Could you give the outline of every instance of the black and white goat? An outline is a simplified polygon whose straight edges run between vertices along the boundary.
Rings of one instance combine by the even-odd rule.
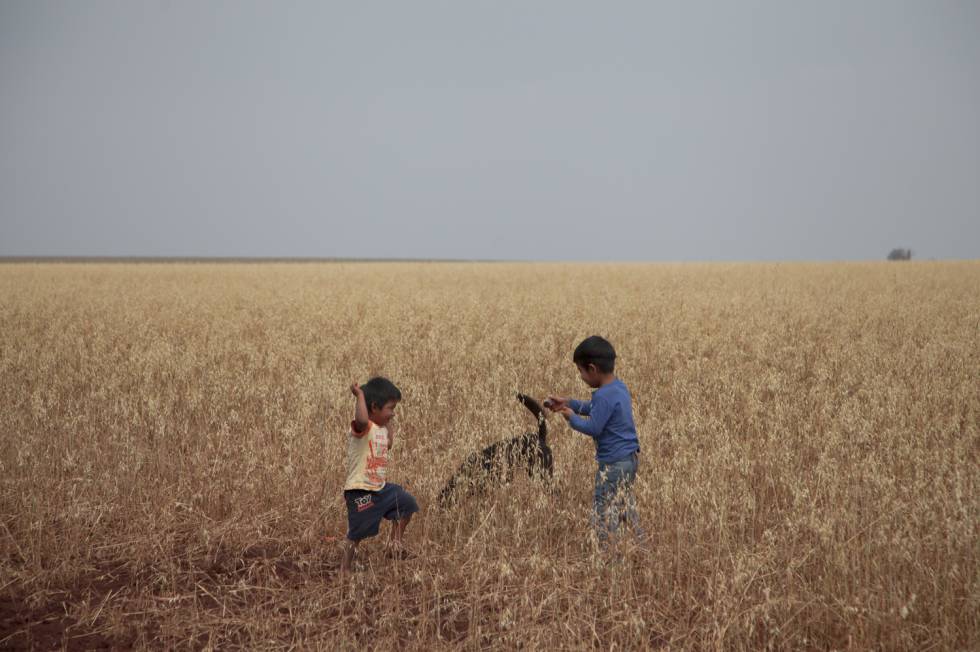
[[[439,506],[446,507],[454,504],[463,497],[483,490],[489,486],[510,483],[516,470],[525,469],[529,477],[550,479],[553,475],[553,459],[552,452],[547,443],[547,425],[542,407],[536,400],[523,394],[517,394],[517,398],[536,418],[538,426],[537,432],[530,432],[494,443],[481,451],[470,454],[449,481],[439,495]]]

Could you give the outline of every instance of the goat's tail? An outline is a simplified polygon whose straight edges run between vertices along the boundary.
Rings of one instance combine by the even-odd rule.
[[[538,423],[538,435],[542,438],[546,437],[547,431],[547,426],[544,412],[537,400],[521,393],[517,393],[517,398],[535,417]]]

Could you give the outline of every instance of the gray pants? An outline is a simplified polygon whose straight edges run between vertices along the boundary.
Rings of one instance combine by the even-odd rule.
[[[634,452],[625,458],[607,463],[600,462],[595,476],[594,507],[591,520],[596,531],[600,546],[605,547],[609,539],[617,534],[622,523],[628,523],[637,537],[642,538],[643,534],[640,524],[633,489],[638,467],[638,455]]]

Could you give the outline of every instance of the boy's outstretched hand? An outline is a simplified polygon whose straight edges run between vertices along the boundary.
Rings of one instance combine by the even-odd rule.
[[[363,395],[363,391],[356,382],[351,384],[350,388],[353,395],[356,397]]]
[[[545,407],[560,414],[567,419],[574,413],[568,405],[568,398],[549,396],[544,403]]]
[[[552,396],[549,395],[547,399],[546,398],[543,405],[553,411],[558,412],[567,406],[568,400],[567,398]]]

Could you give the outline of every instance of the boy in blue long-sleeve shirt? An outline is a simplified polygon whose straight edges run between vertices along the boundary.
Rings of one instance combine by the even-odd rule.
[[[632,490],[636,477],[640,447],[633,418],[630,393],[625,384],[614,375],[616,354],[612,344],[600,336],[591,336],[582,341],[574,351],[573,360],[583,381],[595,390],[589,402],[552,396],[548,400],[548,407],[564,416],[572,428],[594,439],[598,469],[595,475],[594,504],[592,521],[601,546],[605,548],[610,537],[618,532],[621,522],[629,523],[638,536],[642,536],[634,495]]]

